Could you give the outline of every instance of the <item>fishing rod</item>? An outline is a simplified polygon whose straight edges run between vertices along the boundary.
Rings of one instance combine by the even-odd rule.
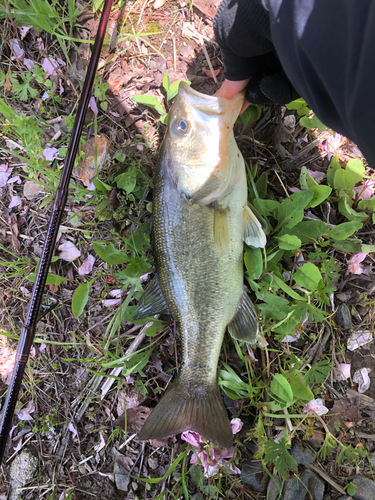
[[[26,320],[22,329],[18,346],[12,378],[10,383],[0,425],[0,465],[1,465],[5,451],[8,436],[11,428],[13,416],[30,350],[35,336],[36,326],[39,319],[38,314],[42,301],[43,293],[55,243],[68,195],[68,188],[79,144],[85,117],[94,81],[99,59],[113,0],[105,0],[96,38],[84,83],[65,162],[59,185],[57,189],[49,225],[34,285]]]

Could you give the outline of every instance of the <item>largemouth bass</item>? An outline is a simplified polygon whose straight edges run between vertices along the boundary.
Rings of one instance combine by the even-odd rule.
[[[182,366],[180,374],[146,421],[139,435],[140,439],[159,438],[189,430],[196,431],[216,445],[227,447],[232,445],[232,431],[217,383],[217,365],[226,327],[234,338],[251,343],[256,342],[258,329],[254,307],[244,288],[243,277],[243,243],[263,248],[267,240],[258,221],[247,206],[247,190],[245,164],[234,139],[233,128],[243,101],[243,95],[238,95],[231,100],[201,94],[181,82],[178,94],[171,109],[166,133],[155,172],[152,220],[157,274],[143,293],[135,313],[136,319],[158,313],[167,313],[176,320],[182,339]]]

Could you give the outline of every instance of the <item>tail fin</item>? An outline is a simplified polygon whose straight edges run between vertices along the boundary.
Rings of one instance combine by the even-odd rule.
[[[197,432],[213,443],[221,447],[230,447],[233,443],[233,435],[230,423],[217,385],[210,385],[205,388],[201,385],[184,382],[178,377],[147,419],[139,435],[139,439],[155,439],[181,433],[188,430]]]

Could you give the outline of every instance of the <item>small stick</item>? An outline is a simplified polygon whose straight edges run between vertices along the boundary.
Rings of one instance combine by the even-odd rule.
[[[215,84],[218,84],[218,82],[209,56],[204,42],[203,38],[201,38],[201,43],[202,49],[206,58],[208,65],[213,77]]]

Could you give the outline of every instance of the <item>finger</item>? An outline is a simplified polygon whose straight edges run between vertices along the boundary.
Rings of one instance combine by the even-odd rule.
[[[251,78],[247,78],[249,79],[237,81],[225,80],[220,88],[215,94],[216,96],[223,97],[227,99],[231,99],[237,95],[240,92],[245,89],[248,84]]]

